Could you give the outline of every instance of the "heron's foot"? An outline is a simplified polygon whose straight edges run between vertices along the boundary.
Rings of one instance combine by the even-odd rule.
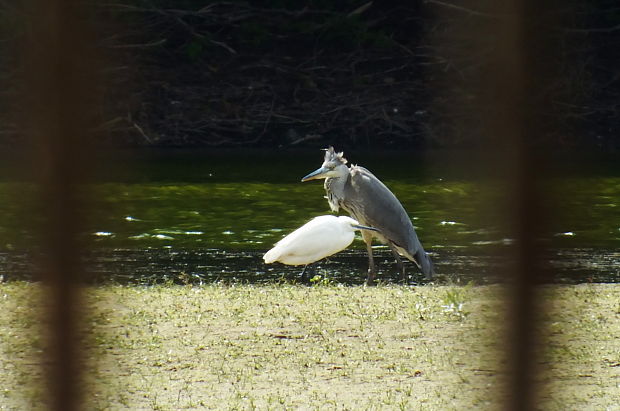
[[[378,282],[376,278],[376,271],[374,270],[369,269],[368,272],[367,278],[365,282],[365,285],[368,286],[375,286],[379,283]]]
[[[408,284],[409,280],[409,276],[406,273],[402,272],[403,273],[399,273],[398,283],[403,284]]]
[[[401,260],[401,262],[397,262],[397,274],[398,282],[402,283],[406,283],[408,279],[408,276],[405,269],[404,265]]]

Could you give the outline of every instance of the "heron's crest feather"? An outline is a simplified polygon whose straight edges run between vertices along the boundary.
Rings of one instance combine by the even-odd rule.
[[[347,164],[347,159],[343,157],[344,152],[340,152],[336,153],[332,145],[329,148],[325,149],[325,157],[324,162],[338,162],[342,164]]]

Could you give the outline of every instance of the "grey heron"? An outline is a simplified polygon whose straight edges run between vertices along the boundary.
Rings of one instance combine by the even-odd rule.
[[[404,256],[415,263],[421,270],[427,279],[431,279],[434,274],[433,263],[420,242],[409,217],[402,205],[393,193],[376,177],[366,168],[355,165],[348,167],[342,152],[336,153],[331,145],[325,152],[324,162],[320,168],[302,178],[302,182],[317,179],[325,179],[324,185],[327,195],[327,200],[332,211],[338,212],[341,207],[362,225],[375,228],[379,231],[362,230],[362,236],[367,248],[369,264],[367,283],[373,282],[376,276],[376,270],[372,250],[372,243],[373,237],[388,245],[394,255],[402,281],[406,278],[404,266],[400,256]]]

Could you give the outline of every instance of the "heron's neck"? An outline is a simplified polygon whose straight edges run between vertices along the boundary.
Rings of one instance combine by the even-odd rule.
[[[331,177],[326,179],[324,185],[327,195],[328,202],[332,211],[337,212],[340,207],[340,202],[344,197],[344,188],[347,181],[350,175],[348,171],[341,176],[337,177]]]

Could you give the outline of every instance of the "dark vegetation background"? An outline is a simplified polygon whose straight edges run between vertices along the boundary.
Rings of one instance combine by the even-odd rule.
[[[83,2],[86,17],[93,22],[92,57],[99,68],[91,112],[98,142],[118,146],[169,146],[266,147],[338,144],[370,148],[467,147],[485,144],[485,134],[479,121],[481,111],[493,115],[493,99],[480,95],[479,84],[493,68],[494,35],[484,28],[503,16],[493,12],[494,0],[379,2],[318,0],[255,1],[133,0],[114,2]],[[536,137],[536,143],[562,147],[596,147],[608,150],[620,147],[620,5],[614,0],[568,0],[530,18],[532,30],[546,33],[549,39],[538,52],[539,64],[549,67],[532,104],[541,107],[544,134]],[[38,39],[30,38],[29,15],[38,12],[8,1],[0,2],[1,60],[0,137],[5,144],[19,143],[23,132],[19,118],[29,107],[21,97],[25,88],[23,50]]]

